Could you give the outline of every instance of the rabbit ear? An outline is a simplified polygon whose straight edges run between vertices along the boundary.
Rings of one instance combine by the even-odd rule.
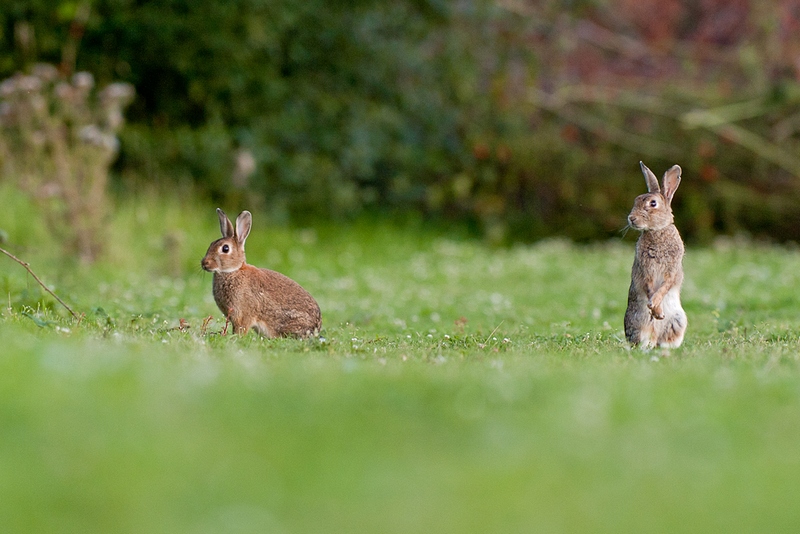
[[[675,165],[666,171],[663,178],[664,195],[667,205],[670,205],[673,197],[681,181],[681,168],[679,165]]]
[[[252,224],[252,216],[250,212],[245,210],[240,213],[236,220],[236,234],[235,232],[236,239],[242,248],[250,232]]]
[[[640,166],[648,187],[648,192],[653,193],[659,193],[661,192],[658,181],[656,177],[648,167],[644,165],[644,163],[640,161]]]
[[[234,229],[232,224],[224,212],[219,208],[217,208],[217,212],[220,223],[220,227],[223,238],[229,238],[234,236]]]

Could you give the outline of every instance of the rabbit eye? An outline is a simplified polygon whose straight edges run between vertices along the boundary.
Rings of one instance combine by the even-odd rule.
[[[657,200],[654,199],[650,201],[649,205],[652,207],[656,207],[658,203],[657,204]]]
[[[230,249],[229,245],[226,244],[222,246],[222,252],[225,253],[229,253]]]

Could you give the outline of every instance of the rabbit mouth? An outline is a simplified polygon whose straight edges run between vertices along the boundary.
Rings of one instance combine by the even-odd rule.
[[[640,223],[642,222],[637,219],[637,218],[629,216],[627,220],[628,220],[628,227],[633,229],[636,230],[643,230],[647,229],[647,226]]]
[[[235,272],[241,270],[241,266],[229,267],[224,268],[218,265],[212,265],[211,262],[206,262],[205,260],[201,262],[201,267],[204,271],[212,273],[220,273],[222,274]]]
[[[220,271],[219,267],[213,267],[209,262],[204,259],[201,263],[201,267],[204,271],[208,272],[212,272],[212,273]]]

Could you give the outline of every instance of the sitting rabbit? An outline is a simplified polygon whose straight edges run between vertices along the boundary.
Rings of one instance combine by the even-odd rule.
[[[247,264],[245,258],[245,242],[252,227],[252,214],[248,211],[241,212],[237,218],[235,228],[222,210],[217,208],[222,237],[211,244],[201,263],[202,269],[213,273],[213,294],[220,311],[231,321],[235,334],[246,334],[251,327],[265,337],[306,337],[318,334],[321,327],[321,314],[319,306],[312,296],[296,282],[280,273]]]

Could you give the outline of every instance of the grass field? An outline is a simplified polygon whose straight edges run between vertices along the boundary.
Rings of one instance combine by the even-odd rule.
[[[65,262],[19,198],[0,217],[11,248],[85,318],[77,325],[19,266],[1,255],[0,364],[0,523],[7,532],[289,533],[528,532],[797,532],[800,527],[800,259],[798,250],[731,241],[687,252],[684,300],[690,324],[684,347],[670,352],[629,350],[623,340],[622,325],[634,237],[605,244],[578,246],[557,240],[499,250],[415,223],[398,226],[372,221],[347,226],[294,229],[268,227],[256,212],[247,260],[287,273],[314,294],[323,310],[324,338],[315,341],[277,340],[219,335],[224,325],[211,297],[211,276],[199,270],[199,260],[219,231],[212,205],[200,208],[150,197],[127,200],[114,215],[108,260],[89,269]]]

